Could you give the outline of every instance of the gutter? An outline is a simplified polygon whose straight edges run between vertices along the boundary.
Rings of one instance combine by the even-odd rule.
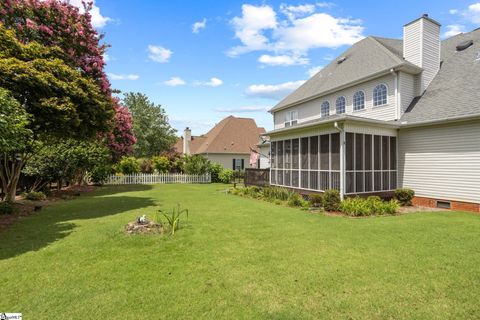
[[[468,115],[460,116],[452,118],[444,118],[440,119],[417,122],[410,124],[406,121],[400,123],[400,128],[407,128],[423,126],[438,124],[449,123],[466,121],[467,120],[480,120],[480,115],[476,114],[478,115]]]

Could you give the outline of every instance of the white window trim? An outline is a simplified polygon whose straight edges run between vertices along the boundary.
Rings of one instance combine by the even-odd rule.
[[[347,101],[346,96],[338,96],[335,100],[335,114],[346,114],[347,112]],[[344,112],[342,113],[338,113],[337,103],[338,99],[341,99],[339,98],[344,98]]]
[[[366,110],[366,94],[364,90],[358,90],[356,91],[355,91],[352,97],[352,111],[355,112],[360,112]],[[360,92],[364,93],[363,94],[363,108],[361,109],[356,110],[355,107],[355,95]],[[387,97],[388,95],[388,88],[387,90]]]
[[[390,92],[389,86],[385,83],[380,83],[376,85],[375,86],[372,91],[372,107],[374,108],[381,107],[385,106],[389,104],[389,90]],[[377,87],[381,85],[383,85],[385,86],[387,91],[386,92],[386,102],[385,104],[375,105],[374,96],[374,92]]]
[[[287,111],[287,113],[285,115],[285,119],[284,126],[286,127],[290,127],[296,125],[298,122],[298,111],[296,110],[290,110],[292,111]],[[295,115],[295,117],[292,116]]]
[[[328,100],[324,100],[324,102],[323,100],[320,106],[320,117],[326,117],[330,116],[330,102]],[[323,115],[323,106],[326,102],[328,105],[328,115]]]

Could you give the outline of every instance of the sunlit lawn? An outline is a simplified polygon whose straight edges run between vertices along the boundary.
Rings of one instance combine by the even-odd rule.
[[[22,312],[25,319],[318,319],[441,319],[480,318],[480,215],[457,212],[436,212],[387,217],[357,219],[330,217],[225,194],[223,185],[155,185],[105,188],[77,199],[56,203],[0,232],[0,312]],[[177,203],[191,210],[188,225],[173,236],[127,236],[121,232],[125,224],[140,215],[153,213],[158,206],[168,210]]]

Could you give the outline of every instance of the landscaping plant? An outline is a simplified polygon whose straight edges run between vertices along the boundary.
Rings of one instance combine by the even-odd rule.
[[[326,211],[338,211],[340,206],[340,194],[338,190],[332,189],[326,189],[323,195],[323,206]]]
[[[323,199],[322,195],[318,194],[310,194],[308,197],[310,205],[313,207],[317,208],[322,206],[323,200]]]
[[[397,199],[403,207],[404,206],[411,206],[412,204],[412,200],[415,194],[414,190],[406,188],[400,188],[395,190],[395,199]]]
[[[18,212],[18,208],[16,208],[14,204],[10,202],[4,201],[6,202],[0,202],[0,215],[8,215],[13,214]]]
[[[25,199],[33,201],[39,201],[44,200],[46,199],[46,195],[42,192],[39,191],[39,192],[32,191],[24,194]]]
[[[220,172],[219,176],[219,180],[221,183],[228,184],[232,182],[234,175],[234,171],[231,169],[224,169]]]
[[[174,235],[176,230],[179,228],[180,221],[180,217],[185,214],[188,221],[188,216],[189,212],[188,209],[181,209],[180,204],[177,204],[177,207],[172,209],[172,211],[168,212],[163,212],[162,210],[158,211],[161,212],[166,219],[169,226],[171,235]]]

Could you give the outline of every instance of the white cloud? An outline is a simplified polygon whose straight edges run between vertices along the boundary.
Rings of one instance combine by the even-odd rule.
[[[163,82],[165,85],[174,87],[175,86],[181,86],[186,84],[186,83],[182,78],[178,77],[173,77]]]
[[[224,82],[220,79],[215,77],[213,77],[209,80],[211,81],[203,82],[198,81],[193,85],[200,86],[204,86],[217,87],[222,85],[223,83]]]
[[[112,80],[138,80],[139,78],[139,76],[135,74],[120,74],[108,73],[108,77]]]
[[[473,24],[480,24],[480,2],[479,2],[471,4],[466,8],[468,9],[453,9],[449,10],[449,13],[453,15],[457,15],[463,18],[469,22]]]
[[[312,77],[316,74],[321,70],[323,69],[323,66],[317,66],[310,68],[307,72],[307,74],[310,76],[308,77]]]
[[[271,107],[265,106],[241,106],[243,107],[223,108],[217,108],[213,110],[215,111],[225,113],[238,113],[257,112],[264,112],[268,111]]]
[[[261,63],[272,66],[285,66],[300,65],[309,64],[309,59],[298,55],[291,55],[293,56],[285,55],[279,55],[273,56],[265,54],[261,56],[260,56],[258,60]]]
[[[105,62],[109,62],[111,60],[110,56],[106,53],[104,53],[103,56],[103,58]]]
[[[104,16],[100,13],[100,9],[99,7],[95,5],[95,1],[92,2],[92,7],[90,11],[91,16],[91,20],[93,27],[97,28],[101,28],[105,26],[108,22],[112,21],[113,19]],[[84,13],[85,12],[84,7],[82,3],[82,0],[68,0],[68,2],[72,5],[77,7],[80,9],[80,13]]]
[[[148,46],[149,58],[152,60],[160,63],[164,63],[168,62],[173,53],[172,51],[168,49],[161,46],[150,45]]]
[[[245,92],[247,96],[254,97],[271,99],[278,100],[283,98],[303,84],[306,80],[300,80],[298,81],[292,81],[274,85],[258,84],[250,85]]]
[[[444,32],[443,37],[446,38],[454,36],[461,33],[465,32],[465,26],[461,25],[447,25],[446,27],[447,31]]]
[[[228,54],[234,56],[251,51],[267,49],[269,40],[263,33],[263,30],[275,29],[277,25],[276,12],[269,6],[256,6],[245,4],[242,7],[242,16],[233,18],[231,22],[235,30],[235,37],[239,39],[242,42],[243,46],[238,46],[231,49]]]
[[[228,54],[232,56],[254,51],[267,51],[274,52],[276,56],[305,56],[310,49],[321,48],[337,48],[343,45],[351,45],[363,38],[363,30],[362,21],[348,18],[335,17],[326,13],[320,13],[316,11],[320,7],[330,6],[329,2],[315,5],[306,4],[297,6],[281,5],[280,11],[286,18],[278,18],[277,14],[271,6],[265,5],[260,6],[242,5],[242,15],[231,20],[235,33],[235,37],[239,39],[242,44],[231,49]]]
[[[199,33],[200,30],[206,28],[206,23],[207,21],[205,17],[202,21],[196,22],[192,25],[192,32],[195,33]]]

